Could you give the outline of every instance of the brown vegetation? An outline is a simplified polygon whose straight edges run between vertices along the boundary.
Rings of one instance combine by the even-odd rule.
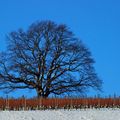
[[[65,99],[57,98],[41,99],[27,99],[23,98],[21,99],[0,99],[0,109],[3,110],[7,109],[10,110],[31,110],[48,109],[70,109],[74,108],[77,109],[94,108],[112,108],[116,107],[119,108],[120,106],[120,98],[75,98],[77,99],[73,98],[63,98]]]

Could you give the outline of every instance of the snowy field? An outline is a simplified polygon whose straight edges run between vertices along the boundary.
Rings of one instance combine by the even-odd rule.
[[[37,111],[0,111],[0,120],[120,120],[120,109],[103,109],[99,110],[93,109],[90,109],[86,110],[53,110]]]

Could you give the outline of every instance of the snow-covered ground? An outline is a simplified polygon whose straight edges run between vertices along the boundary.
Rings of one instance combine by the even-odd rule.
[[[42,111],[44,110],[40,111],[0,111],[0,120],[120,120],[120,109],[103,109],[99,110],[93,109],[90,109],[86,110],[48,110]]]

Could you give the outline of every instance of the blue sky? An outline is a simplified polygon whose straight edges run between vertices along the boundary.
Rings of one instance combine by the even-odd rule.
[[[95,65],[96,72],[97,72],[99,76],[103,81],[104,82],[103,87],[103,91],[104,91],[102,95],[106,96],[110,94],[112,95],[115,93],[120,96],[120,53],[119,55],[120,47],[120,1],[118,0],[1,0],[0,3],[0,51],[5,50],[6,43],[5,42],[5,35],[9,33],[11,31],[16,30],[19,28],[27,29],[30,24],[38,20],[52,20],[59,24],[59,23],[63,23],[67,24],[76,35],[78,37],[87,45],[92,53],[93,56],[96,62]],[[18,92],[13,94],[17,96],[24,94],[26,92],[22,91]],[[28,91],[28,94],[32,95],[32,93]],[[90,94],[91,95],[93,95],[92,90]],[[98,94],[96,91],[94,94]]]

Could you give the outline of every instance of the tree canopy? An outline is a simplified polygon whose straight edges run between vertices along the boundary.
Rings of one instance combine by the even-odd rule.
[[[7,37],[8,43],[6,52],[0,54],[0,88],[8,91],[12,91],[18,89],[35,89],[38,97],[47,97],[51,94],[58,95],[66,94],[71,93],[69,94],[81,93],[90,88],[101,89],[102,81],[98,77],[93,66],[94,61],[89,50],[73,33],[66,25],[62,24],[59,25],[51,21],[41,21],[33,23],[26,31],[21,29],[11,32]]]

